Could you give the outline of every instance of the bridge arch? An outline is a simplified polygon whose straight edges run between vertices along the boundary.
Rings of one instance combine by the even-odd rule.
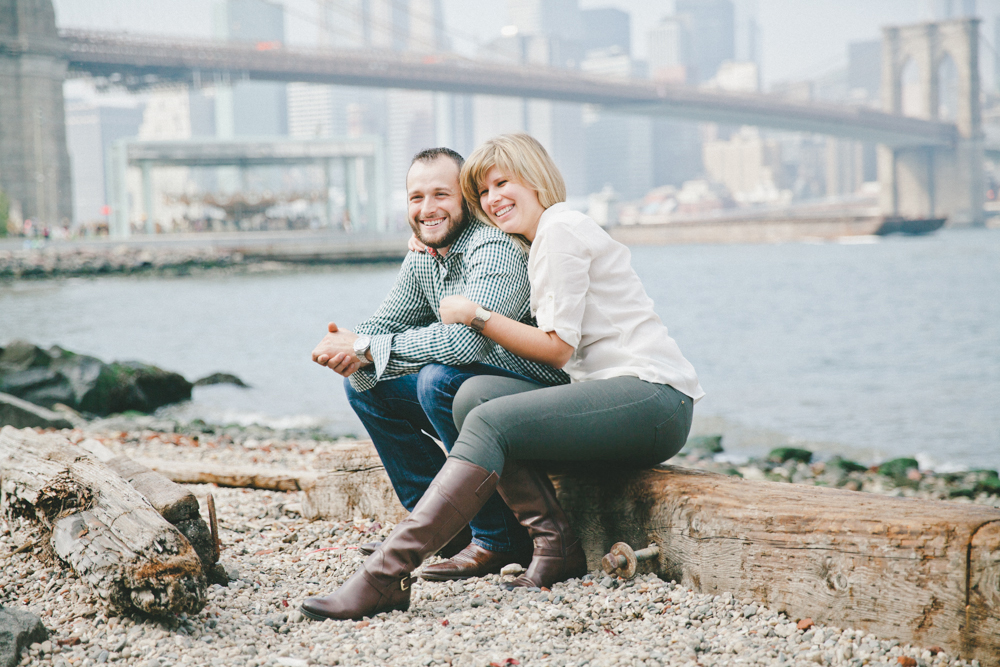
[[[924,116],[923,91],[920,68],[915,59],[908,57],[899,70],[899,113],[905,116],[920,117]]]
[[[979,19],[965,18],[955,20],[885,28],[883,34],[882,83],[883,109],[890,113],[930,120],[953,121],[958,131],[958,137],[953,146],[912,148],[879,147],[879,180],[882,186],[881,207],[885,214],[919,218],[947,216],[952,224],[979,224],[983,221],[984,179],[978,51]]]
[[[935,70],[937,94],[935,109],[935,116],[937,120],[956,122],[958,116],[959,78],[957,67],[954,58],[946,51],[938,60]]]

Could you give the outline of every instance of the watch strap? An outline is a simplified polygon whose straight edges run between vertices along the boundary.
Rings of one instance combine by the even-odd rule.
[[[361,347],[354,347],[353,350],[356,357],[362,364],[366,364],[371,363],[367,358],[366,354],[370,349],[371,343],[371,339],[366,337],[367,344]]]
[[[470,323],[470,327],[476,331],[481,333],[492,314],[491,312],[481,307],[476,307],[475,316]]]

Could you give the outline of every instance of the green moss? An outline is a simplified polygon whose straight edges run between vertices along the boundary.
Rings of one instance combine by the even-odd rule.
[[[813,455],[811,451],[805,449],[789,447],[780,447],[772,450],[768,455],[767,459],[772,462],[779,463],[784,463],[790,460],[807,464],[811,462]]]
[[[838,455],[831,458],[826,464],[827,468],[837,468],[845,473],[858,472],[863,472],[867,470],[867,467],[854,461],[842,458]]]
[[[919,463],[913,458],[904,457],[890,460],[879,465],[878,472],[883,475],[896,478],[906,478],[907,472],[912,469],[919,469]]]

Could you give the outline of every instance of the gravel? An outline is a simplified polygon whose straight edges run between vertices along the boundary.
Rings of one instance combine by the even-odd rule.
[[[201,501],[209,491],[215,497],[224,549],[222,559],[231,580],[227,586],[212,585],[203,612],[164,619],[110,616],[94,601],[87,586],[69,570],[42,561],[30,551],[10,554],[32,536],[27,526],[0,521],[0,604],[37,613],[52,633],[48,641],[31,646],[21,665],[86,667],[99,664],[162,667],[185,665],[305,666],[310,665],[603,665],[684,666],[786,665],[790,667],[886,665],[970,665],[944,652],[887,641],[854,629],[818,625],[785,616],[747,599],[699,594],[649,574],[627,582],[597,573],[541,590],[503,591],[499,575],[461,582],[417,582],[409,611],[383,614],[361,621],[311,622],[296,610],[304,597],[331,592],[362,564],[358,544],[385,537],[393,526],[368,520],[306,522],[300,515],[298,494],[190,485]],[[307,434],[278,434],[252,429],[207,432],[196,425],[180,433],[145,430],[116,431],[100,421],[84,431],[65,432],[75,440],[96,436],[112,449],[132,455],[180,459],[212,459],[306,469],[331,443]]]

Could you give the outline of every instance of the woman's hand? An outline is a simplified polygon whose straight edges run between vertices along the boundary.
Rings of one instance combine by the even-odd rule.
[[[411,235],[410,239],[408,241],[407,246],[409,251],[416,252],[423,252],[427,250],[427,246],[420,241],[415,235]]]
[[[460,295],[454,295],[442,299],[439,306],[439,312],[443,323],[448,324],[454,323],[469,324],[475,316],[475,311],[479,306],[464,296]]]

